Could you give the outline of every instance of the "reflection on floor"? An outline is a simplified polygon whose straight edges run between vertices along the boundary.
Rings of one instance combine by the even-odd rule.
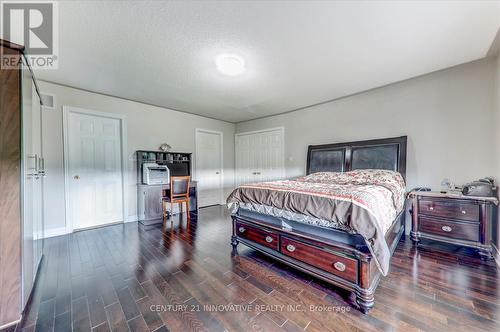
[[[147,227],[134,223],[112,226],[80,232],[46,240],[44,260],[38,285],[24,322],[17,330],[34,331],[111,331],[189,331],[244,331],[249,330],[272,331],[314,331],[389,330],[464,331],[479,330],[500,331],[500,309],[499,274],[493,262],[483,264],[469,251],[452,252],[435,245],[425,245],[416,249],[408,241],[401,241],[393,258],[390,275],[382,280],[375,295],[376,305],[369,315],[364,315],[351,307],[349,294],[278,263],[240,244],[238,256],[232,258],[230,242],[231,228],[230,217],[225,208],[217,206],[199,210],[199,215],[186,226],[186,220],[174,220],[173,227],[157,225]]]

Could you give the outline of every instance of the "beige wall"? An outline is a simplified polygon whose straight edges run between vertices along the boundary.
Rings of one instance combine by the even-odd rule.
[[[236,132],[244,132],[279,126],[285,126],[285,159],[287,177],[303,174],[305,169],[307,145],[408,135],[408,153],[407,162],[408,187],[429,186],[439,189],[441,180],[447,177],[460,184],[488,175],[496,175],[496,146],[493,135],[495,128],[493,106],[493,92],[495,60],[489,58],[423,76],[309,108],[281,115],[239,123],[236,127]]]
[[[102,112],[117,113],[127,117],[128,147],[128,177],[129,181],[128,202],[128,221],[137,219],[136,188],[136,167],[134,157],[134,151],[141,149],[157,150],[160,144],[166,142],[170,144],[175,151],[190,152],[195,153],[195,127],[223,132],[224,178],[225,194],[233,188],[234,160],[234,142],[235,124],[216,120],[117,98],[101,95],[46,82],[40,82],[40,88],[42,93],[55,95],[56,106],[54,111],[43,111],[43,151],[46,161],[47,176],[44,185],[45,214],[46,234],[50,236],[62,233],[65,227],[64,179],[63,162],[63,144],[62,109],[63,105],[78,107]]]
[[[488,58],[341,99],[324,104],[281,115],[234,124],[61,86],[40,81],[41,92],[56,95],[56,110],[43,112],[44,148],[48,173],[45,184],[45,220],[49,234],[58,232],[65,227],[62,121],[62,105],[72,106],[126,115],[128,124],[129,180],[129,219],[133,220],[136,216],[135,165],[132,153],[138,149],[156,149],[161,142],[168,142],[177,150],[194,152],[194,129],[201,128],[224,132],[224,161],[226,195],[233,185],[234,151],[234,133],[281,126],[285,127],[285,161],[287,178],[303,174],[305,170],[305,157],[308,144],[315,144],[408,135],[408,187],[421,186],[440,187],[441,179],[448,177],[459,184],[487,175],[496,175],[500,179],[500,156],[496,152],[500,137],[494,134],[500,126],[500,103],[494,98],[500,98],[499,84],[494,85],[500,74],[500,65],[496,58]]]

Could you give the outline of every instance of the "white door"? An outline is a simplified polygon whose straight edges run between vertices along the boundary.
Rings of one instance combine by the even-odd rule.
[[[222,133],[197,129],[196,132],[196,173],[198,202],[198,206],[201,207],[222,204]]]
[[[273,129],[255,132],[236,134],[236,170],[237,184],[242,184],[256,182],[269,181],[284,178],[284,137],[282,128],[277,129]]]
[[[123,195],[121,127],[122,123],[120,119],[106,117],[69,110],[67,116],[67,152],[68,156],[67,163],[67,182],[69,186],[69,216],[73,230],[89,228],[111,223],[124,222],[123,207]]]

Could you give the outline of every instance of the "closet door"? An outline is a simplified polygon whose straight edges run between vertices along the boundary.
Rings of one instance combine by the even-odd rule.
[[[235,135],[235,147],[236,179],[236,185],[239,185],[251,182],[251,169],[249,165],[250,163],[250,148],[251,150],[250,141],[250,135]]]
[[[214,205],[222,204],[222,192],[223,186],[222,171],[223,167],[222,162],[222,153],[223,135],[221,132],[217,132],[200,129],[196,129],[196,156],[196,172],[198,203],[199,207],[204,207]]]
[[[21,114],[22,120],[22,139],[23,169],[24,175],[22,180],[23,184],[22,253],[22,290],[23,308],[26,304],[32,289],[38,265],[42,255],[43,227],[42,194],[42,174],[41,170],[43,162],[41,154],[41,112],[40,101],[34,85],[32,75],[26,64],[23,62],[22,88],[21,92],[22,96]]]
[[[45,162],[43,157],[42,144],[42,122],[41,101],[33,82],[32,84],[32,143],[33,149],[38,158],[38,175],[35,179],[33,190],[33,270],[33,274],[36,278],[36,273],[42,256],[43,250],[44,227],[43,212],[43,179],[45,176]]]
[[[259,164],[257,178],[256,178],[258,182],[266,181],[270,181],[283,178],[284,176],[284,152],[283,135],[282,130],[274,130],[259,134],[259,145],[256,150],[258,154]]]
[[[236,134],[235,147],[236,145],[236,167],[237,171],[236,180],[238,185],[241,184],[276,180],[284,178],[284,137],[282,128],[273,129],[247,133]]]
[[[236,135],[236,181],[238,185],[247,183],[258,182],[258,173],[262,166],[261,161],[261,154],[259,150],[261,143],[261,138],[259,134],[244,134],[240,135]]]

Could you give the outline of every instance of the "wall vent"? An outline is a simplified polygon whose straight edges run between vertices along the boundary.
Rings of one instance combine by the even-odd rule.
[[[41,100],[43,105],[43,109],[46,110],[54,110],[55,108],[55,106],[54,95],[43,94],[42,92],[41,96]]]

